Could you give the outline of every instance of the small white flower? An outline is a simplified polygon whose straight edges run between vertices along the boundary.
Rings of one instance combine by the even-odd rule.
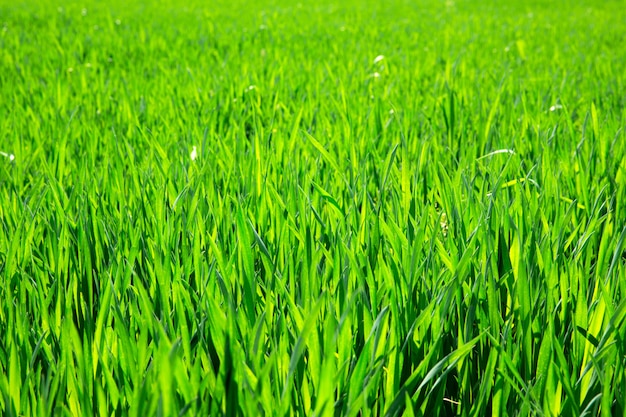
[[[194,145],[190,154],[190,158],[193,162],[194,161],[197,159],[197,147]]]
[[[374,72],[372,75],[373,78],[379,78],[380,76],[381,75],[377,72]]]
[[[549,110],[552,112],[554,112],[555,111],[563,108],[563,106],[559,104],[554,104],[556,105],[551,106]]]
[[[13,161],[15,158],[16,157],[12,154],[11,154],[4,152],[0,151],[0,155],[7,158],[11,161]]]
[[[255,90],[257,88],[256,85],[251,85],[246,89],[249,91]]]
[[[394,109],[390,109],[389,112],[390,115],[393,115],[395,113]]]
[[[373,63],[376,64],[381,61],[384,60],[385,57],[383,55],[379,55],[374,59]]]
[[[443,212],[441,213],[440,222],[440,226],[444,237],[447,237],[448,233],[448,221],[447,216],[445,212]]]

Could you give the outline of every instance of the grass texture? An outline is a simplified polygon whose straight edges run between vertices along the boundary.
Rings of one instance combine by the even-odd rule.
[[[626,414],[626,29],[622,1],[346,1],[295,2],[286,0],[240,1],[0,1],[0,351],[0,414],[8,416],[122,416],[231,415],[408,416],[459,415],[617,416]]]

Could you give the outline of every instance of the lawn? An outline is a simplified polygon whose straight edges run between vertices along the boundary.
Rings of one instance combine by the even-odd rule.
[[[623,1],[369,0],[302,2],[287,0],[232,1],[118,0],[0,0],[0,414],[8,416],[195,416],[218,415],[343,416],[626,415],[626,20]]]

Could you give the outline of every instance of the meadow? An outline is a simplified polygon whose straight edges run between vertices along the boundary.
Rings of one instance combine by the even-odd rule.
[[[626,415],[626,23],[623,1],[562,0],[550,1],[389,0],[296,2],[287,0],[190,1],[0,0],[0,414],[7,416],[203,416],[207,415],[444,416],[611,416]]]

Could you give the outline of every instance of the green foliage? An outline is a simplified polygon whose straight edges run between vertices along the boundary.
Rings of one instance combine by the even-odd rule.
[[[256,2],[65,2],[61,7],[46,0],[19,3],[4,0],[0,2],[0,297],[0,413],[4,415],[132,415],[389,415],[625,415],[626,409],[626,64],[623,4],[618,1],[497,2],[425,1],[295,3],[287,0]]]

